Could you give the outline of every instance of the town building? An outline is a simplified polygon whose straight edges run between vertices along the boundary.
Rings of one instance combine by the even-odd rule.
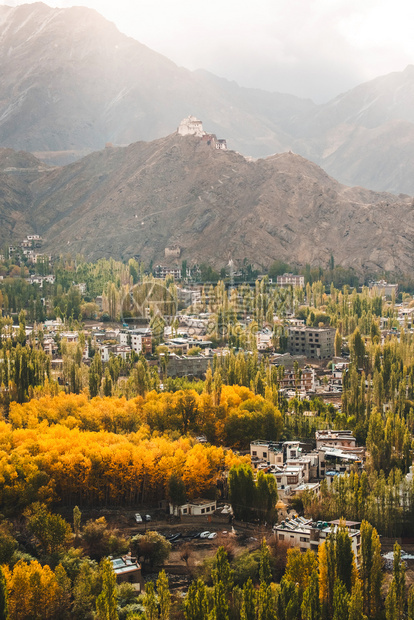
[[[352,448],[356,447],[356,438],[352,434],[351,430],[336,430],[326,429],[324,430],[319,430],[315,432],[316,445],[316,449],[320,449],[322,446]]]
[[[209,355],[200,355],[180,356],[172,353],[168,355],[167,368],[167,376],[172,378],[183,377],[196,377],[203,378],[209,366],[212,366],[213,356]]]
[[[337,530],[340,524],[338,520],[327,522],[323,522],[319,521],[315,523],[310,519],[296,516],[293,518],[287,518],[273,528],[274,534],[276,540],[287,544],[291,547],[298,547],[303,553],[310,549],[316,553],[318,552],[319,545],[326,541],[329,535]],[[357,566],[358,568],[360,562],[361,534],[358,528],[359,522],[345,521],[344,523],[348,530]]]
[[[192,501],[179,506],[175,506],[170,502],[170,514],[177,516],[197,516],[210,515],[214,513],[217,507],[217,503],[216,500],[212,500],[197,498]]]
[[[398,284],[391,284],[382,279],[378,281],[370,281],[368,284],[370,291],[376,289],[379,295],[384,296],[390,298],[394,295],[397,296],[398,294]]]
[[[149,327],[145,328],[123,329],[118,332],[119,344],[128,346],[138,354],[142,353],[145,354],[152,354],[152,331]]]
[[[116,577],[117,584],[127,582],[131,584],[138,593],[144,590],[144,583],[141,572],[141,566],[136,559],[129,554],[125,556],[116,558],[111,558],[111,562],[114,573]]]
[[[305,281],[304,276],[291,274],[292,273],[286,273],[277,277],[277,285],[282,288],[291,286],[295,287],[299,287],[303,288],[305,285]]]
[[[177,280],[181,280],[182,274],[181,268],[177,267],[172,267],[160,265],[156,265],[154,269],[154,274],[156,278],[164,279],[168,276],[170,276]]]
[[[297,373],[292,369],[285,369],[284,375],[280,380],[279,384],[281,389],[296,389],[307,392],[315,390],[315,372],[313,368],[306,368],[300,369]]]
[[[314,359],[325,359],[332,358],[334,354],[334,342],[336,330],[329,327],[319,328],[309,327],[300,327],[288,326],[288,345],[287,343],[288,352],[293,355],[303,355],[307,358]]]
[[[282,446],[280,443],[263,440],[255,440],[250,443],[250,452],[252,464],[253,467],[257,467],[258,464],[265,463],[268,465],[275,465],[279,466],[283,465],[284,459]]]

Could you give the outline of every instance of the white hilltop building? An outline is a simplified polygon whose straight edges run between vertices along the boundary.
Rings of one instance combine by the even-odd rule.
[[[185,136],[192,135],[201,138],[202,141],[208,145],[218,150],[227,150],[227,143],[225,139],[217,139],[216,134],[209,134],[203,130],[202,121],[191,115],[182,120],[177,130],[178,135]]]
[[[177,130],[178,134],[184,136],[190,135],[194,135],[198,137],[203,137],[207,133],[203,130],[202,121],[199,120],[194,116],[191,115],[186,118],[182,120]]]

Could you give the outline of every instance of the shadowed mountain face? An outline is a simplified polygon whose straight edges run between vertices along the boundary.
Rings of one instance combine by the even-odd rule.
[[[405,71],[384,76],[359,86],[322,106],[288,95],[244,88],[203,71],[190,72],[118,31],[115,26],[90,9],[83,8],[53,9],[41,3],[12,7],[0,6],[0,146],[30,151],[46,162],[62,164],[75,160],[92,151],[102,149],[107,142],[122,146],[138,140],[153,140],[172,133],[182,118],[192,114],[202,119],[206,128],[221,138],[226,138],[230,148],[254,157],[264,157],[276,152],[291,150],[319,164],[341,182],[400,193],[414,194],[414,67],[409,66]]]
[[[64,167],[46,169],[30,155],[17,167],[0,155],[0,216],[3,211],[14,212],[14,229],[1,228],[2,242],[8,241],[12,232],[38,232],[46,239],[45,250],[57,254],[67,251],[73,255],[79,252],[92,259],[107,256],[126,258],[138,254],[146,261],[164,262],[165,247],[180,246],[182,259],[222,266],[232,257],[237,264],[245,258],[259,266],[268,265],[275,259],[288,257],[291,262],[327,265],[332,253],[337,264],[353,267],[360,271],[408,271],[414,267],[414,213],[411,198],[343,186],[331,178],[318,166],[293,153],[278,155],[252,162],[234,152],[217,150],[196,137],[173,135],[149,143],[139,142],[124,148],[109,147]],[[4,202],[4,188],[8,188],[9,198]]]

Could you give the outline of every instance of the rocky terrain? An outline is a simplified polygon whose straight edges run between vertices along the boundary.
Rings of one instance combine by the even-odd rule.
[[[115,26],[92,10],[80,7],[63,9],[51,8],[39,2],[16,7],[0,6],[0,146],[30,151],[45,162],[61,164],[73,161],[110,143],[125,146],[138,140],[153,140],[172,133],[182,118],[194,113],[218,138],[226,138],[231,148],[247,156],[260,157],[291,150],[319,164],[330,174],[345,184],[359,185],[380,191],[414,194],[414,67],[367,82],[323,105],[289,95],[244,88],[203,71],[188,71],[136,41],[120,33]]]
[[[65,167],[46,168],[31,156],[0,151],[0,193],[1,243],[17,240],[22,231],[41,233],[46,240],[45,250],[57,254],[67,251],[74,255],[79,251],[92,260],[106,255],[125,259],[137,254],[147,262],[172,262],[164,258],[165,248],[180,246],[181,256],[176,262],[186,259],[191,263],[204,261],[222,267],[232,258],[238,265],[245,259],[259,266],[267,266],[277,258],[289,258],[290,262],[327,265],[332,253],[336,264],[353,267],[359,271],[410,271],[414,266],[414,212],[412,198],[344,186],[327,175],[320,167],[293,153],[285,153],[254,161],[248,160],[236,152],[217,150],[194,136],[184,137],[174,134],[151,142],[138,142],[126,147],[107,147]]]

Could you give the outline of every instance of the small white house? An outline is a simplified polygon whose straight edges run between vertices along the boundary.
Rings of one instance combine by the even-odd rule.
[[[195,516],[202,516],[209,515],[213,514],[216,509],[217,505],[216,500],[209,500],[198,498],[191,502],[179,506],[175,506],[170,502],[170,514],[174,514],[176,516],[186,516],[190,515]]]

